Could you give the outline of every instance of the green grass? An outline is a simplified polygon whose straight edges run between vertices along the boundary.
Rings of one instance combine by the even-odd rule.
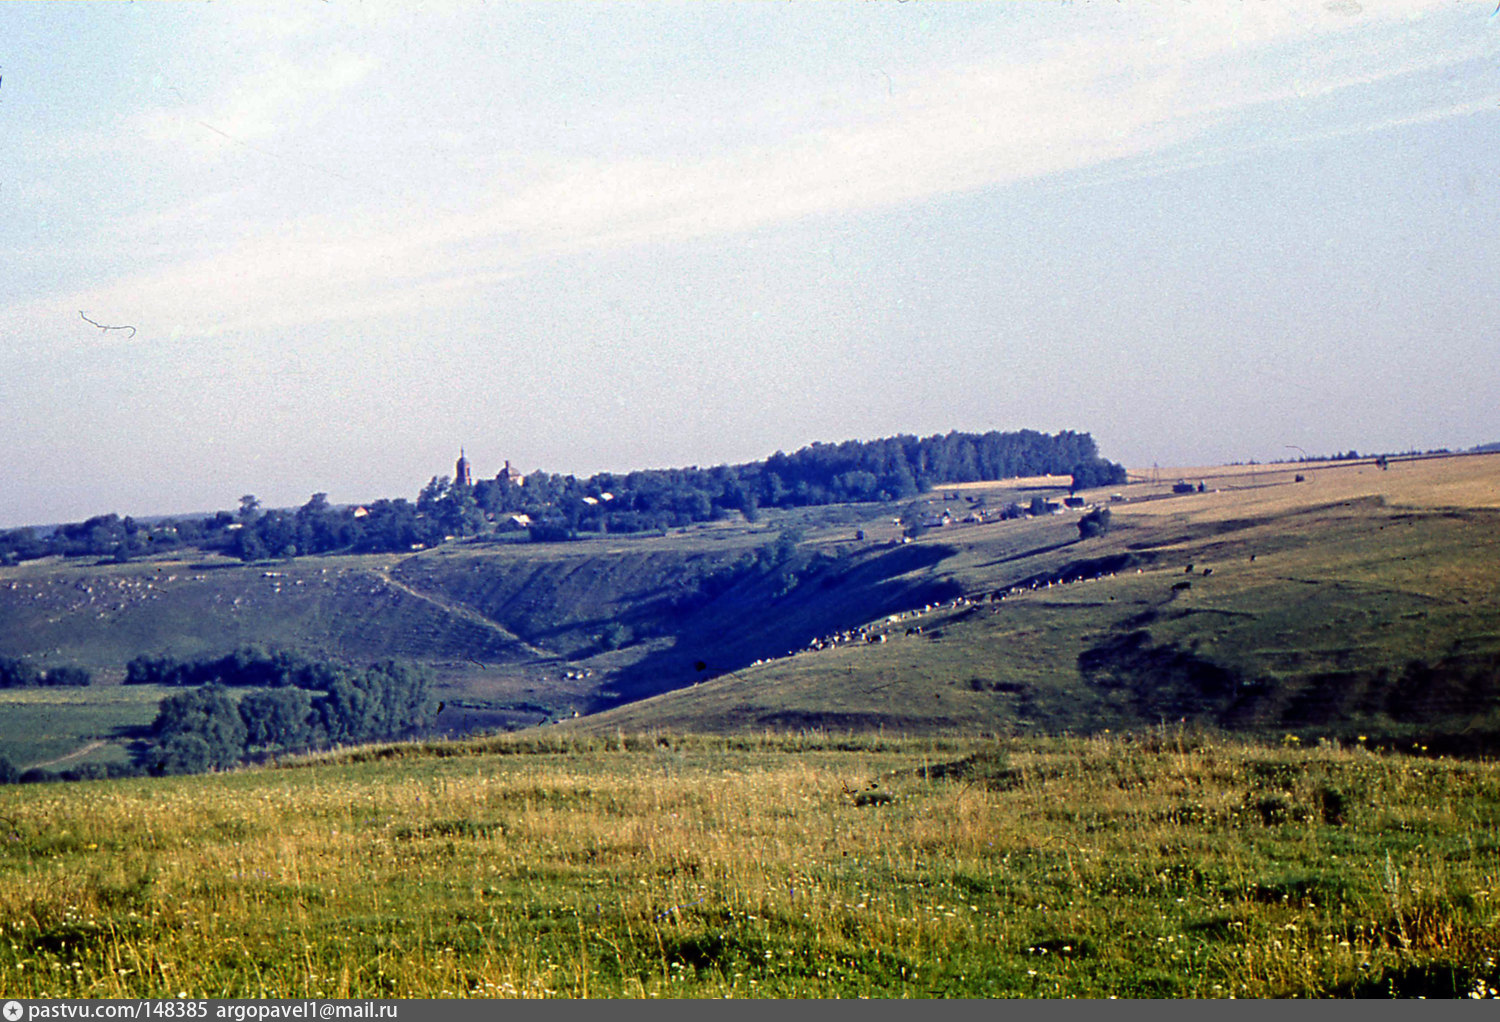
[[[0,984],[7,996],[630,997],[1128,997],[1491,996],[1500,979],[1500,766],[1377,754],[1359,747],[1259,746],[1180,729],[1126,737],[1002,740],[803,735],[561,737],[555,734],[363,749],[298,766],[202,777],[84,783],[0,791]]]
[[[94,744],[98,747],[58,765],[59,770],[88,763],[125,763],[129,761],[129,731],[150,726],[166,691],[156,686],[112,686],[107,689],[38,689],[0,690],[0,717],[5,721],[0,730],[0,755],[21,770],[67,756]]]
[[[1491,511],[1413,512],[1359,503],[1285,513],[1275,519],[1209,522],[1166,516],[1118,529],[1103,539],[1056,548],[1028,522],[984,527],[931,570],[958,579],[962,591],[982,594],[1025,577],[1049,580],[1077,574],[1082,563],[1117,565],[1112,574],[955,609],[946,607],[890,624],[870,616],[889,641],[781,657],[726,677],[566,725],[591,731],[661,727],[721,730],[766,726],[882,727],[907,732],[1087,732],[1185,719],[1276,734],[1282,730],[1382,736],[1500,734],[1495,668],[1500,652],[1500,517]],[[1043,551],[1026,557],[1025,542]]]

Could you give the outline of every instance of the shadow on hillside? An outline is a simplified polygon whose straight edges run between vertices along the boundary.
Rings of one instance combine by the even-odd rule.
[[[1025,550],[983,563],[977,566],[981,568],[991,567],[1023,560],[1062,550],[1082,542],[1080,539],[1074,538],[1069,540],[1041,547]]]
[[[1234,730],[1317,730],[1328,736],[1359,731],[1370,735],[1369,747],[1418,745],[1437,754],[1461,756],[1492,755],[1497,747],[1497,695],[1500,691],[1500,651],[1486,650],[1355,669],[1274,672],[1243,663],[1225,662],[1199,651],[1197,644],[1159,640],[1148,628],[1159,616],[1156,608],[1122,621],[1115,631],[1095,637],[1096,641],[1077,655],[1076,667],[1089,686],[1124,697],[1142,720],[1182,718]]]
[[[607,682],[614,695],[598,697],[590,707],[590,713],[690,685],[804,649],[812,637],[854,630],[889,615],[962,595],[962,586],[952,577],[925,575],[957,551],[941,544],[913,544],[858,556],[803,577],[788,591],[776,591],[776,580],[749,573],[714,598],[658,619],[662,632],[671,638],[671,645],[618,670]]]

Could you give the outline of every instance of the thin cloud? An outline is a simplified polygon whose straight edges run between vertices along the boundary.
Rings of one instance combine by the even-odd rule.
[[[756,144],[689,155],[664,149],[613,158],[573,159],[499,151],[493,164],[526,166],[528,171],[465,184],[463,212],[444,211],[445,196],[413,192],[371,194],[357,217],[303,213],[287,224],[264,224],[234,245],[144,268],[100,288],[11,310],[26,319],[81,307],[127,309],[134,323],[168,324],[194,335],[287,327],[463,303],[467,294],[545,260],[623,247],[729,235],[806,218],[847,215],[1098,167],[1124,177],[1234,158],[1259,147],[1480,112],[1488,98],[1431,104],[1397,113],[1344,115],[1311,131],[1278,126],[1278,111],[1473,60],[1495,44],[1471,39],[1414,58],[1397,45],[1409,17],[1435,4],[1370,5],[1359,15],[1250,7],[1092,21],[1088,30],[1045,41],[1028,50],[885,80],[858,101],[826,109],[803,89],[738,110],[729,98],[721,106],[756,129]],[[375,56],[343,54],[319,62],[282,60],[202,102],[152,109],[135,127],[160,144],[181,144],[200,160],[238,143],[277,159],[298,159],[297,140],[357,97],[380,63]],[[1266,128],[1242,140],[1216,137],[1224,125],[1257,120]],[[794,111],[780,135],[765,132],[780,110]],[[239,200],[216,204],[228,217]]]
[[[219,152],[227,144],[268,147],[277,139],[294,136],[334,110],[347,92],[365,81],[377,65],[377,61],[367,56],[341,52],[312,65],[285,58],[218,87],[208,99],[194,101],[178,85],[168,85],[163,91],[179,102],[164,102],[142,113],[132,127],[142,140],[153,144],[182,146],[201,156]]]

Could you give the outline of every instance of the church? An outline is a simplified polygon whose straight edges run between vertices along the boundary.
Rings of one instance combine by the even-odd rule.
[[[461,446],[460,456],[456,464],[453,484],[472,488],[473,484],[471,464],[467,458]],[[511,462],[507,459],[502,470],[498,475],[496,479],[505,479],[517,485],[524,485],[524,475],[512,466]]]

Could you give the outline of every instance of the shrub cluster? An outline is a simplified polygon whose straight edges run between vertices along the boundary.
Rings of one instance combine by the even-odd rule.
[[[271,651],[250,644],[222,656],[187,660],[178,660],[163,656],[140,655],[127,663],[124,685],[152,684],[176,687],[216,684],[228,687],[239,687],[325,689],[341,668],[336,664],[308,659],[286,651]]]
[[[1101,507],[1093,510],[1081,517],[1078,524],[1081,539],[1089,539],[1104,535],[1109,531],[1111,513],[1109,509]]]

